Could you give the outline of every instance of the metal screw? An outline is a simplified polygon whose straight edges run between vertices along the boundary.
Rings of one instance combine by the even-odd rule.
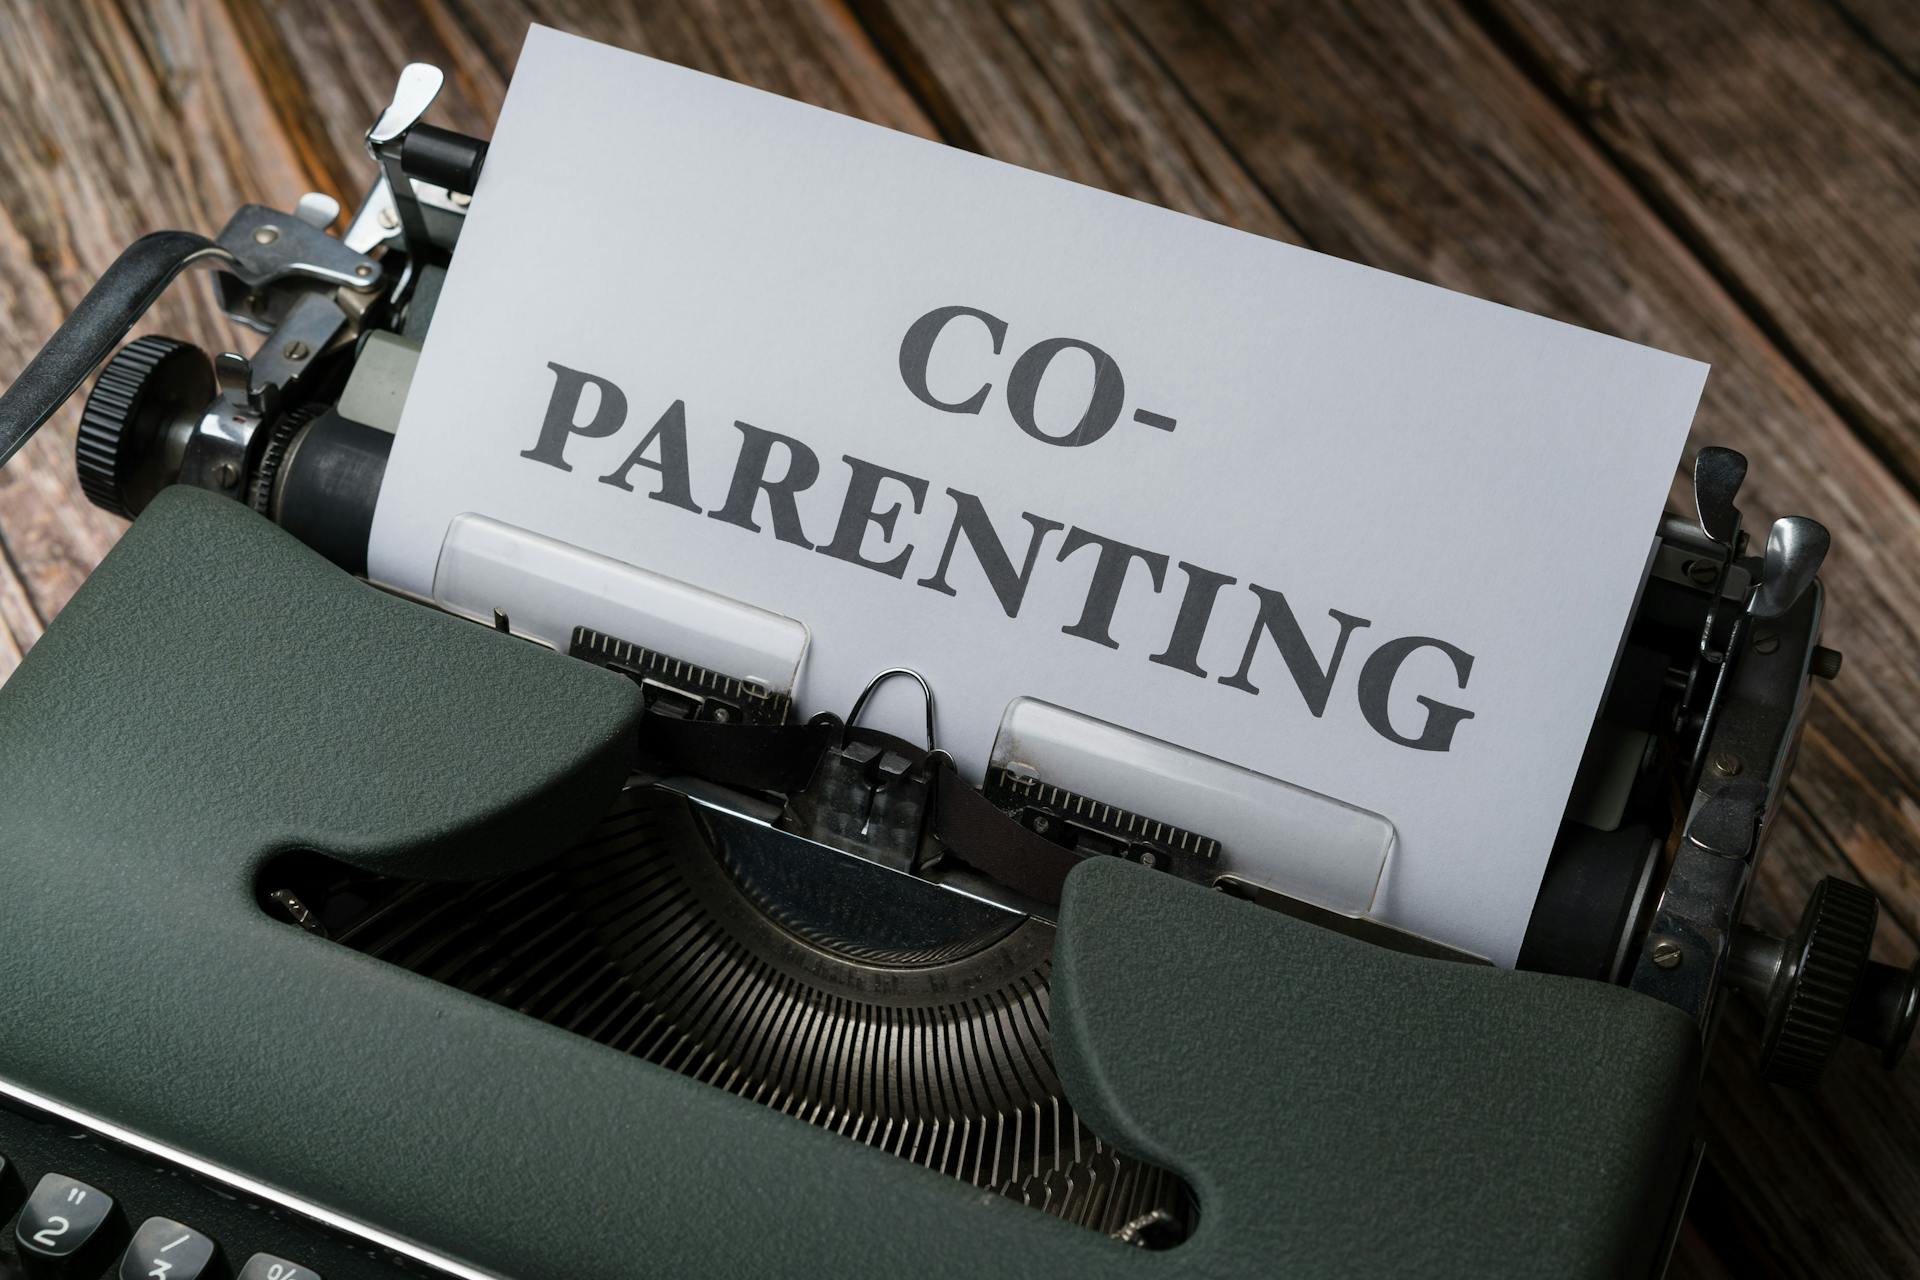
[[[1684,573],[1697,585],[1711,586],[1719,574],[1719,567],[1711,561],[1696,559],[1687,561],[1683,568]]]
[[[1775,653],[1780,648],[1780,639],[1777,634],[1770,632],[1763,632],[1756,634],[1753,643],[1754,652],[1764,655]]]
[[[732,717],[729,709],[723,706],[716,706],[712,712],[712,720],[716,723],[726,723],[730,722]]]
[[[1662,940],[1655,943],[1651,953],[1652,962],[1661,969],[1672,969],[1678,967],[1682,961],[1683,955],[1682,949],[1678,943],[1671,940]]]
[[[295,340],[289,342],[283,349],[283,355],[287,360],[295,362],[303,361],[311,355],[311,348],[304,342]]]
[[[371,264],[364,263],[355,267],[354,272],[355,276],[362,279],[370,278],[373,273],[373,268]]]
[[[399,226],[399,219],[396,211],[391,208],[382,208],[378,220],[381,227],[388,230],[393,230]]]
[[[1152,851],[1143,851],[1139,858],[1140,865],[1147,868],[1154,868],[1157,864],[1157,859],[1155,855]]]
[[[1032,820],[1031,824],[1032,828],[1036,833],[1043,834],[1049,829],[1050,823],[1047,817],[1043,815],[1037,815]]]
[[[1739,757],[1729,752],[1721,752],[1714,755],[1710,763],[1714,773],[1729,777],[1739,774],[1742,768],[1742,763]]]
[[[216,470],[216,478],[221,488],[230,489],[237,483],[238,475],[237,467],[230,462],[222,462]]]
[[[265,245],[273,243],[281,235],[279,230],[276,226],[266,225],[257,229],[254,233],[253,238],[258,244]]]

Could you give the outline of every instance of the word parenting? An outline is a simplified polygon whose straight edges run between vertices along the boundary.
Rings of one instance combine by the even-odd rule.
[[[820,504],[821,459],[801,440],[739,420],[731,479],[724,494],[694,494],[686,402],[674,399],[625,453],[607,452],[594,463],[597,483],[637,494],[676,509],[944,595],[959,595],[949,576],[963,548],[1007,619],[1018,620],[1042,561],[1087,571],[1077,619],[1059,629],[1079,641],[1118,650],[1112,627],[1123,594],[1143,570],[1153,595],[1168,594],[1170,556],[1047,515],[1021,511],[1017,522],[992,515],[979,495],[948,486],[930,505],[929,479],[848,454],[837,510]],[[1181,578],[1153,664],[1254,696],[1275,685],[1274,655],[1307,712],[1324,717],[1345,672],[1358,667],[1352,684],[1355,709],[1383,740],[1414,750],[1445,753],[1471,710],[1418,692],[1419,714],[1395,702],[1396,685],[1405,677],[1438,688],[1466,689],[1475,658],[1455,643],[1422,634],[1386,638],[1362,658],[1349,658],[1349,647],[1366,648],[1369,619],[1331,607],[1304,625],[1282,591],[1248,581],[1234,611],[1252,614],[1234,671],[1212,674],[1199,661],[1224,591],[1240,583],[1232,574],[1182,560],[1173,563]],[[1018,432],[1042,448],[1093,448],[1121,421],[1126,383],[1115,359],[1078,338],[1049,338],[1026,347],[1006,368],[1004,406]],[[581,442],[614,438],[629,422],[628,397],[610,378],[549,361],[555,383],[537,437],[520,457],[568,473],[587,460]],[[946,414],[980,416],[993,398],[995,383],[985,380],[961,396],[928,386],[936,346],[969,343],[1002,358],[1010,331],[1006,321],[970,306],[941,306],[909,325],[898,352],[903,388],[921,404]],[[1071,428],[1050,431],[1041,421],[1041,387],[1058,358],[1071,351],[1091,359],[1093,374],[1086,407]],[[1142,409],[1131,420],[1162,431],[1176,431],[1177,419]]]

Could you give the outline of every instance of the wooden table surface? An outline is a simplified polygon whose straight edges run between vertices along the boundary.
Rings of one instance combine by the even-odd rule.
[[[407,60],[432,60],[449,73],[437,122],[487,134],[529,19],[541,21],[968,149],[1695,357],[1714,366],[1692,440],[1741,448],[1754,462],[1744,502],[1752,528],[1784,513],[1810,514],[1833,530],[1827,639],[1847,657],[1838,682],[1818,685],[1799,762],[1748,917],[1784,929],[1818,876],[1856,877],[1882,896],[1881,957],[1911,963],[1920,918],[1920,235],[1920,11],[1911,0],[1789,0],[1675,4],[1668,0],[1442,0],[1413,10],[1394,3],[1177,3],[740,0],[730,3],[191,0],[0,1],[0,383],[8,381],[128,240],[162,226],[214,232],[246,200],[284,207],[309,188],[355,202],[371,177],[360,139]],[[1673,1269],[1677,1276],[1920,1276],[1920,1061],[1890,1076],[1848,1045],[1816,1094],[1783,1093],[1755,1076],[1756,1020],[1742,1003],[1723,1026],[1705,1083],[1702,1121],[1711,1149]],[[11,669],[125,526],[84,503],[71,473],[75,405],[0,475],[0,676]],[[228,332],[203,286],[172,291],[146,326],[207,344]]]

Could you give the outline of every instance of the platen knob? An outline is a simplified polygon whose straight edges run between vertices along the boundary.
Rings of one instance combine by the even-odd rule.
[[[1814,888],[1795,932],[1780,944],[1778,963],[1765,996],[1766,1019],[1760,1065],[1763,1076],[1776,1084],[1807,1086],[1819,1077],[1847,1028],[1849,1010],[1866,969],[1877,917],[1878,902],[1869,889],[1834,878],[1825,878]]]
[[[136,516],[163,486],[172,481],[186,440],[217,392],[212,363],[201,348],[158,335],[139,338],[123,347],[104,367],[86,401],[76,439],[76,469],[83,493],[97,506],[124,517]]]

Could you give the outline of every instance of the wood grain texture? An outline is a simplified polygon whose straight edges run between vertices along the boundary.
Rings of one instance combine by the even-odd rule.
[[[0,279],[8,321],[0,337],[0,377],[10,379],[128,242],[147,231],[171,226],[216,230],[238,203],[302,189],[300,173],[272,122],[263,88],[215,7],[173,5],[124,10],[108,5],[37,6],[6,0],[0,112]],[[18,645],[30,644],[125,526],[83,502],[72,475],[72,446],[79,405],[73,403],[0,473],[0,539],[23,587],[0,587],[0,614]],[[140,330],[215,336],[230,332],[203,284],[172,289]]]
[[[1095,11],[1073,6],[1019,5],[998,9],[955,0],[889,5],[876,0],[854,0],[854,10],[890,51],[949,141],[1002,160],[1159,204],[1291,243],[1302,239],[1188,102],[1184,92],[1124,28]]]
[[[1625,0],[1570,5],[1549,0],[1489,0],[1503,33],[1650,200],[1911,488],[1920,489],[1920,217],[1920,86],[1842,11],[1821,0],[1737,0],[1709,5]],[[1920,28],[1920,13],[1908,5],[1908,29]]]
[[[1742,447],[1756,462],[1746,504],[1751,517],[1813,511],[1836,531],[1828,637],[1849,653],[1842,682],[1819,690],[1792,794],[1825,842],[1776,840],[1774,868],[1858,873],[1891,900],[1882,947],[1910,948],[1916,847],[1916,621],[1920,619],[1920,514],[1906,489],[1614,165],[1465,12],[1442,6],[1388,16],[1333,6],[1216,6],[1197,21],[1191,8],[1155,3],[1126,9],[1142,34],[1313,246],[1710,361],[1714,367],[1693,438]],[[1847,1084],[1809,1100],[1783,1097],[1753,1076],[1752,1034],[1741,1040],[1739,1014],[1716,1054],[1706,1125],[1741,1238],[1772,1238],[1778,1249],[1758,1255],[1783,1274],[1810,1273],[1828,1256],[1846,1256],[1862,1275],[1904,1275],[1920,1267],[1912,1145],[1878,1140],[1914,1113],[1914,1098],[1852,1057]],[[1773,875],[1757,886],[1756,914],[1800,904]],[[1808,1107],[1847,1108],[1843,1137],[1804,1119]]]
[[[429,59],[449,73],[437,121],[487,134],[531,19],[1025,165],[1710,361],[1715,366],[1693,438],[1749,452],[1749,523],[1804,511],[1834,529],[1827,638],[1848,654],[1842,678],[1815,697],[1800,761],[1751,904],[1753,923],[1783,929],[1818,876],[1860,877],[1883,896],[1882,958],[1911,959],[1920,927],[1920,419],[1920,222],[1914,197],[1919,24],[1900,0],[1782,0],[1763,8],[1438,0],[1420,6],[1092,0],[693,0],[678,4],[497,0],[217,0],[35,5],[0,0],[0,380],[10,376],[128,239],[164,224],[215,230],[238,202],[286,204],[309,187],[355,202],[371,175],[360,141],[405,61]],[[1920,1275],[1920,1070],[1885,1076],[1863,1052],[1844,1052],[1820,1094],[1786,1095],[1755,1078],[1756,1019],[1736,1006],[1722,1027],[1703,1091],[1702,1122],[1714,1152],[1677,1251],[1674,1275]],[[71,478],[72,408],[0,476],[0,679],[123,527],[83,504]],[[173,291],[147,326],[208,342],[227,332],[201,286]]]
[[[1778,1089],[1757,1081],[1752,1064],[1759,1058],[1760,1020],[1750,1001],[1728,1002],[1701,1092],[1702,1127],[1715,1173],[1714,1199],[1695,1209],[1704,1236],[1733,1275],[1897,1277],[1913,1276],[1920,1253],[1920,1160],[1920,1072],[1886,1073],[1858,1046],[1844,1046],[1815,1092]],[[1795,798],[1777,818],[1746,918],[1754,926],[1784,933],[1794,925],[1801,904],[1820,876],[1850,876],[1848,864],[1819,821]],[[1905,964],[1917,954],[1911,935],[1882,926],[1879,958]]]
[[[399,67],[412,60],[434,61],[449,77],[434,117],[452,128],[488,135],[529,23],[538,22],[924,136],[932,129],[861,30],[838,5],[803,0],[667,6],[553,2],[426,0],[414,7],[359,0],[323,6],[286,0],[229,0],[255,59],[285,68],[276,90],[287,103],[288,127],[314,139],[310,145],[342,187],[341,198],[357,200],[369,176],[362,141],[367,125],[387,102]]]
[[[1920,83],[1920,19],[1909,0],[1835,0],[1834,7],[1876,49],[1913,82]]]

